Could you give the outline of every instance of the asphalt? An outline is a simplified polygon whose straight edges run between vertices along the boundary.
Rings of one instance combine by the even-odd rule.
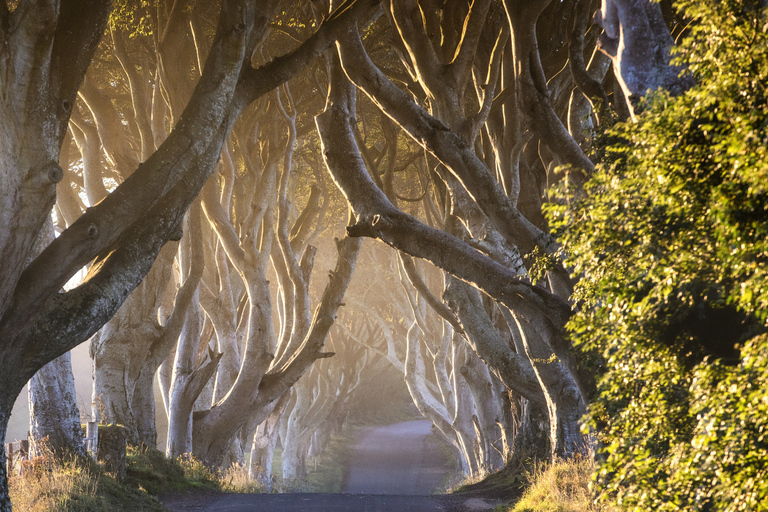
[[[410,512],[451,512],[490,511],[496,503],[488,503],[482,499],[434,494],[454,470],[446,454],[430,435],[431,423],[427,421],[410,421],[387,426],[367,427],[361,431],[352,451],[343,494],[303,493],[263,494],[202,494],[178,496],[164,500],[164,505],[172,512]]]
[[[454,466],[440,447],[429,435],[431,431],[431,422],[425,420],[404,422],[385,426],[369,427],[363,430],[354,447],[348,469],[348,478],[342,491],[353,494],[428,495],[436,492],[449,475],[455,471]]]

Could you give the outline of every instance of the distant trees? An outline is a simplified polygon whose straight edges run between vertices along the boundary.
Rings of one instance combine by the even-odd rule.
[[[473,351],[460,332],[456,332],[449,321],[441,317],[429,306],[427,296],[445,276],[433,267],[422,269],[420,265],[410,262],[411,269],[406,271],[402,260],[397,260],[394,252],[377,249],[374,253],[377,264],[367,263],[366,267],[375,272],[377,279],[368,285],[376,289],[391,288],[385,302],[372,294],[348,294],[346,300],[348,307],[339,325],[345,330],[350,317],[363,326],[350,333],[356,341],[387,362],[402,374],[413,402],[425,418],[429,419],[447,444],[454,448],[462,473],[468,477],[482,475],[502,468],[511,452],[510,442],[514,439],[513,405],[509,400],[508,390]],[[417,289],[406,275],[421,282]],[[546,447],[539,455],[546,458]]]

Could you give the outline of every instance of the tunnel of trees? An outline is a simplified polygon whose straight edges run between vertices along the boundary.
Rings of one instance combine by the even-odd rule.
[[[220,0],[3,0],[0,4],[0,306],[0,439],[5,436],[12,405],[28,381],[33,437],[82,454],[82,432],[74,396],[69,351],[87,340],[94,365],[93,414],[98,421],[126,425],[131,443],[155,446],[161,434],[169,457],[190,453],[212,467],[226,467],[250,455],[252,475],[268,483],[276,444],[283,445],[281,474],[288,480],[305,474],[307,458],[323,451],[365,378],[392,371],[404,380],[410,398],[454,451],[465,476],[481,475],[530,460],[595,453],[600,462],[595,481],[603,497],[631,510],[757,510],[768,492],[766,285],[768,20],[764,1],[536,0]],[[11,511],[4,447],[0,444],[0,511]],[[156,432],[157,415],[167,418],[167,432]]]

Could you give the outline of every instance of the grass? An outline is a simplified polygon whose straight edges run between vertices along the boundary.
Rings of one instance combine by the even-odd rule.
[[[536,466],[529,474],[528,478],[530,484],[519,501],[511,505],[497,507],[494,512],[613,512],[617,509],[607,506],[596,504],[594,492],[590,488],[591,476],[595,469],[595,464],[591,457],[584,457],[578,456],[565,461],[556,461],[548,465]]]
[[[14,471],[10,478],[10,494],[14,510],[21,510],[31,512],[108,512],[134,510],[138,512],[161,512],[165,510],[157,498],[140,487],[119,482],[115,477],[105,472],[96,463],[69,458],[64,460],[55,460],[31,474],[20,476]]]
[[[479,475],[472,477],[465,477],[459,482],[448,489],[448,493],[471,496],[473,495],[503,500],[517,499],[523,494],[523,490],[529,486],[529,473],[526,469],[529,465],[514,467],[507,465],[499,471],[485,475]]]
[[[184,457],[177,460],[166,459],[162,452],[153,449],[129,447],[127,455],[128,466],[125,479],[121,481],[91,460],[75,459],[71,457],[57,458],[48,455],[47,463],[34,472],[20,477],[16,471],[10,473],[10,493],[14,510],[36,512],[166,512],[158,497],[161,493],[200,490],[212,492],[261,492],[260,488],[247,480],[247,470],[242,467],[234,467],[220,473],[211,471],[194,458]]]

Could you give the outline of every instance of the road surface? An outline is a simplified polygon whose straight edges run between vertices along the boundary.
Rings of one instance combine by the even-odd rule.
[[[164,504],[173,512],[407,512],[455,512],[492,510],[494,504],[475,498],[470,499],[446,495],[428,495],[440,487],[453,468],[445,453],[434,440],[429,438],[431,423],[427,421],[412,421],[381,427],[367,427],[361,433],[351,453],[347,479],[342,494],[298,493],[270,494],[213,494],[178,496],[164,500]]]
[[[431,422],[425,420],[404,422],[386,426],[369,427],[365,429],[353,448],[348,470],[348,478],[343,489],[345,493],[358,494],[429,495],[436,491],[454,470],[452,463],[447,458],[446,454],[434,440],[430,438]]]

